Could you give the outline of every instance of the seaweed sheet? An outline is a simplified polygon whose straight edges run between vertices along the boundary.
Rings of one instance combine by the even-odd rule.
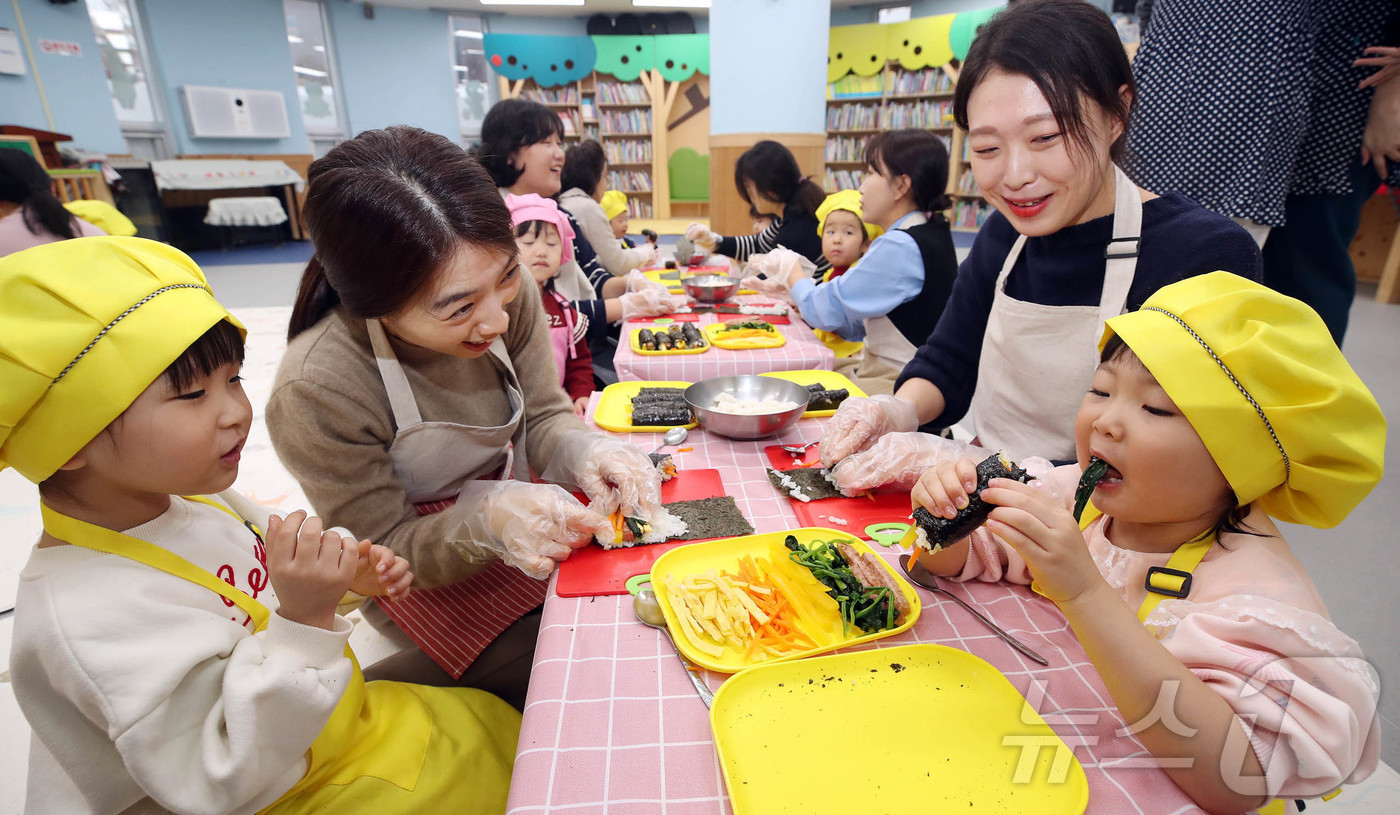
[[[664,505],[667,510],[687,524],[688,531],[683,535],[669,540],[692,540],[733,537],[754,534],[754,529],[738,508],[734,498],[725,496],[697,500],[673,502]]]
[[[769,468],[767,472],[770,481],[776,489],[789,498],[794,498],[791,490],[783,484],[780,476],[785,476],[797,483],[800,490],[810,501],[845,496],[826,478],[827,470],[816,468],[801,468],[783,471],[779,471]]]

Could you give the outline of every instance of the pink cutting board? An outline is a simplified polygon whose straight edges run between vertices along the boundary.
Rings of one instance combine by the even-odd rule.
[[[910,491],[895,489],[881,489],[873,491],[872,498],[862,497],[850,498],[840,497],[823,499],[806,502],[788,498],[801,526],[848,530],[851,534],[866,540],[871,538],[864,531],[873,524],[892,522],[909,523],[911,510]],[[804,464],[812,464],[819,459],[817,446],[810,447],[800,456],[795,456],[774,444],[763,449],[774,469],[781,471],[795,469]]]
[[[595,543],[576,550],[560,565],[555,590],[559,596],[568,597],[616,595],[627,594],[625,583],[631,576],[649,573],[652,565],[658,557],[671,549],[700,541],[679,541],[608,550]],[[713,469],[679,470],[676,477],[662,484],[661,497],[664,503],[725,496],[724,487],[720,472]]]

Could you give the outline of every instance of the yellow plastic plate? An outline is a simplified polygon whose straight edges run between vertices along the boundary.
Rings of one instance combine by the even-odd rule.
[[[806,568],[790,560],[783,542],[787,535],[793,535],[803,544],[810,545],[812,541],[840,539],[862,552],[873,553],[868,544],[840,531],[824,528],[804,528],[795,530],[724,539],[681,547],[663,554],[652,566],[651,582],[678,648],[695,663],[715,671],[733,673],[760,663],[792,660],[901,633],[911,627],[920,615],[920,601],[913,589],[882,559],[881,564],[901,588],[911,608],[902,623],[893,629],[866,635],[854,627],[849,635],[845,634],[836,603]],[[771,567],[807,591],[799,601],[812,612],[798,617],[798,626],[817,643],[816,647],[778,657],[748,662],[743,651],[728,644],[722,656],[715,657],[698,649],[686,635],[678,620],[665,584],[667,576],[678,582],[685,578],[704,574],[709,570],[738,572],[738,559],[745,555],[766,559]]]
[[[630,381],[611,384],[602,390],[593,420],[603,429],[618,433],[637,432],[655,432],[664,431],[676,426],[683,426],[690,430],[698,426],[695,422],[682,425],[634,426],[631,422],[631,399],[640,393],[642,388],[687,388],[693,383],[678,381]]]
[[[760,349],[780,347],[786,343],[786,339],[775,327],[766,332],[766,336],[746,337],[741,338],[727,337],[724,331],[732,323],[719,322],[708,324],[703,327],[704,332],[714,346],[731,350]],[[757,321],[763,319],[760,315],[748,318]]]
[[[801,371],[770,372],[761,375],[790,381],[805,387],[815,383],[822,383],[828,390],[847,389],[851,397],[864,397],[868,395],[844,375],[831,371],[811,370]],[[808,411],[803,414],[803,418],[831,417],[837,410],[830,410]]]
[[[640,355],[652,355],[657,356],[678,355],[697,354],[709,351],[710,345],[708,341],[704,348],[689,348],[678,350],[651,350],[642,348],[639,344],[638,336],[642,328],[634,328],[631,333],[630,344],[632,351]],[[656,331],[656,327],[652,327],[648,330]],[[670,327],[662,325],[662,329]]]
[[[712,730],[735,815],[771,815],[775,813],[878,813],[916,815],[939,812],[1079,815],[1088,805],[1088,781],[1074,754],[998,670],[965,651],[932,644],[915,644],[760,666],[730,677],[715,695],[711,712]]]

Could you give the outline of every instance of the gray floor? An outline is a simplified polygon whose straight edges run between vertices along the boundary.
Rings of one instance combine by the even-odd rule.
[[[1368,499],[1341,526],[1329,531],[1289,525],[1284,531],[1294,551],[1310,571],[1339,626],[1359,641],[1382,680],[1383,759],[1393,767],[1400,767],[1400,694],[1391,691],[1391,683],[1400,683],[1400,615],[1392,602],[1400,603],[1400,476],[1392,470]],[[1353,308],[1344,350],[1357,371],[1372,390],[1389,419],[1400,419],[1400,307],[1376,304],[1373,287],[1362,287]],[[303,266],[299,264],[269,264],[265,265],[208,267],[205,271],[220,299],[231,308],[278,305],[292,303]],[[1392,432],[1387,440],[1386,461],[1400,463],[1400,433]]]

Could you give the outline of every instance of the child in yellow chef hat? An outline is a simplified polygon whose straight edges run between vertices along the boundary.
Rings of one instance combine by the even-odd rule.
[[[365,682],[347,642],[352,625],[336,612],[347,593],[403,596],[411,579],[408,564],[387,549],[329,531],[302,512],[270,517],[231,489],[253,413],[239,380],[245,329],[216,301],[199,267],[176,249],[136,238],[93,237],[49,244],[0,258],[0,462],[39,485],[44,532],[20,576],[11,668],[16,697],[33,729],[27,803],[35,812],[146,810],[304,812],[503,812],[520,717],[507,704],[481,691]]]
[[[629,221],[628,200],[626,195],[618,190],[610,189],[603,193],[600,203],[612,229],[613,236],[619,240],[625,248],[635,248],[635,244],[626,237]]]
[[[1108,320],[1100,364],[1075,420],[1078,463],[1054,469],[1037,485],[995,479],[979,495],[994,508],[986,525],[961,542],[919,556],[929,570],[957,578],[1027,583],[1061,608],[1137,737],[1197,803],[1212,811],[1289,811],[1291,799],[1327,795],[1344,783],[1364,780],[1378,764],[1377,682],[1357,643],[1334,626],[1313,583],[1285,542],[1273,519],[1325,528],[1338,525],[1381,479],[1386,426],[1378,404],[1339,351],[1322,320],[1309,306],[1233,274],[1217,272],[1165,286],[1135,311]],[[971,460],[940,465],[924,474],[914,491],[915,503],[951,519],[978,480]],[[1072,511],[1077,490],[1093,497],[1078,521]],[[1095,458],[1108,468],[1100,481],[1082,474]]]
[[[822,239],[823,256],[833,265],[820,279],[824,283],[842,275],[862,257],[874,239],[884,233],[880,227],[863,221],[860,192],[854,188],[829,194],[817,210],[818,232]],[[840,358],[850,358],[862,350],[863,342],[846,340],[836,333],[814,328],[814,333]]]

